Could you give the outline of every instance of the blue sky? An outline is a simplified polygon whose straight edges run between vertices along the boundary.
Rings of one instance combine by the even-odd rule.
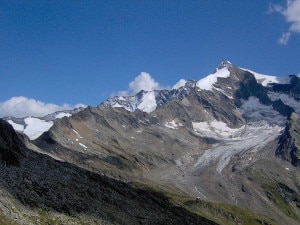
[[[198,80],[212,72],[222,60],[226,59],[238,66],[265,74],[281,76],[300,73],[300,0],[291,1],[281,0],[253,0],[249,1],[233,0],[200,0],[196,1],[184,0],[154,0],[150,1],[136,0],[118,1],[78,0],[0,0],[0,76],[1,80],[0,115],[9,114],[13,115],[17,106],[23,109],[25,114],[36,111],[41,107],[56,109],[70,108],[79,103],[96,106],[115,93],[131,92],[130,83],[143,72],[150,74],[144,82],[151,82],[160,87],[170,87],[182,78]]]

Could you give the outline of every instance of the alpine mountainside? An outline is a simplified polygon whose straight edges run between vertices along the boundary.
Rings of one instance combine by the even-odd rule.
[[[27,138],[23,133],[15,133],[7,123],[2,122],[1,144],[2,176],[0,188],[3,198],[0,202],[0,215],[4,218],[0,223],[33,224],[61,223],[74,224],[259,224],[299,224],[300,220],[299,133],[299,115],[300,111],[299,94],[299,78],[294,75],[279,77],[262,75],[249,70],[240,68],[224,60],[212,74],[198,81],[192,80],[178,83],[172,90],[141,91],[133,96],[117,96],[109,99],[96,107],[88,107],[67,117],[56,119],[50,129],[37,138]]]

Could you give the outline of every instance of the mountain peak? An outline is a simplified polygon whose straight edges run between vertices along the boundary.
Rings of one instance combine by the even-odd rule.
[[[221,62],[217,68],[216,70],[219,70],[223,68],[228,68],[228,69],[234,66],[231,62],[227,60],[225,60],[221,61]]]

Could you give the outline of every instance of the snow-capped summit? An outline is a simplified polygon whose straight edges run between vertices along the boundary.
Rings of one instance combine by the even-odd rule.
[[[215,73],[209,75],[202,79],[197,82],[197,86],[201,89],[210,90],[212,90],[213,86],[218,80],[218,78],[226,78],[230,76],[230,72],[227,67],[221,67],[223,68],[219,68]]]
[[[133,96],[116,96],[105,101],[100,105],[115,107],[121,107],[129,111],[133,112],[136,110],[140,110],[149,113],[155,110],[173,99],[184,99],[192,90],[209,91],[216,91],[223,94],[228,98],[233,99],[241,105],[241,98],[247,100],[248,97],[252,95],[258,98],[262,102],[270,104],[275,98],[273,94],[273,99],[268,99],[266,93],[271,91],[270,84],[289,84],[291,79],[290,77],[280,77],[264,75],[245,69],[239,68],[227,60],[223,60],[213,73],[197,81],[193,80],[187,81],[183,79],[179,80],[173,87],[171,90],[163,90],[141,91]],[[288,103],[293,102],[290,100],[284,102]],[[268,88],[268,89],[263,90],[263,87]],[[283,99],[287,99],[286,95]],[[294,95],[298,96],[296,92]],[[263,85],[262,88],[259,84]]]
[[[115,107],[121,107],[129,111],[133,112],[139,110],[149,113],[175,98],[178,99],[183,99],[191,90],[195,88],[196,81],[190,80],[188,81],[182,80],[177,83],[172,90],[160,90],[146,91],[142,90],[133,96],[116,96],[106,100],[100,105]]]

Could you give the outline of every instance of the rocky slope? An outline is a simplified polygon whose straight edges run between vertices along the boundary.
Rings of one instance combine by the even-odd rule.
[[[11,126],[0,120],[1,159],[0,188],[1,197],[0,204],[0,224],[120,224],[203,224],[212,225],[216,223],[210,221],[181,207],[170,201],[168,197],[150,188],[123,182],[85,170],[73,164],[56,160],[49,156],[26,148],[22,143],[22,137],[18,136],[13,130]]]
[[[97,107],[89,107],[71,116],[58,119],[49,130],[32,142],[25,139],[27,156],[22,158],[21,171],[31,169],[30,175],[37,174],[36,182],[43,177],[52,177],[43,184],[43,188],[51,187],[50,192],[63,197],[49,198],[45,196],[39,197],[39,193],[30,198],[34,206],[49,216],[49,209],[57,218],[75,216],[78,222],[97,217],[104,223],[131,224],[137,223],[148,224],[165,224],[184,223],[191,224],[194,217],[199,221],[194,224],[212,223],[202,218],[207,218],[221,224],[300,224],[300,185],[298,161],[298,119],[300,111],[300,104],[298,100],[299,78],[295,76],[280,78],[258,74],[249,70],[239,68],[225,60],[212,74],[198,81],[187,81],[172,90],[141,91],[136,96],[117,96],[109,99]],[[87,198],[92,207],[80,214],[82,210],[75,202],[77,198],[85,204],[83,199]],[[91,197],[87,193],[95,191],[97,196],[108,196],[118,192],[117,201]],[[79,189],[80,194],[74,192],[74,199],[66,201],[60,199],[68,199],[67,190]],[[23,185],[10,180],[4,186],[9,190]],[[60,178],[67,186],[59,186]],[[7,172],[13,167],[3,166]],[[104,193],[100,191],[104,187],[109,189]],[[128,208],[119,202],[134,206]],[[62,209],[64,203],[70,212]],[[61,168],[53,171],[46,168]],[[15,199],[17,195],[13,193],[11,199]],[[90,177],[97,176],[97,182]],[[96,217],[96,211],[103,216]],[[27,199],[21,206],[27,205]],[[157,220],[151,218],[156,214]],[[22,195],[18,200],[26,198]],[[103,185],[109,183],[109,188]],[[179,218],[172,214],[178,214]]]

